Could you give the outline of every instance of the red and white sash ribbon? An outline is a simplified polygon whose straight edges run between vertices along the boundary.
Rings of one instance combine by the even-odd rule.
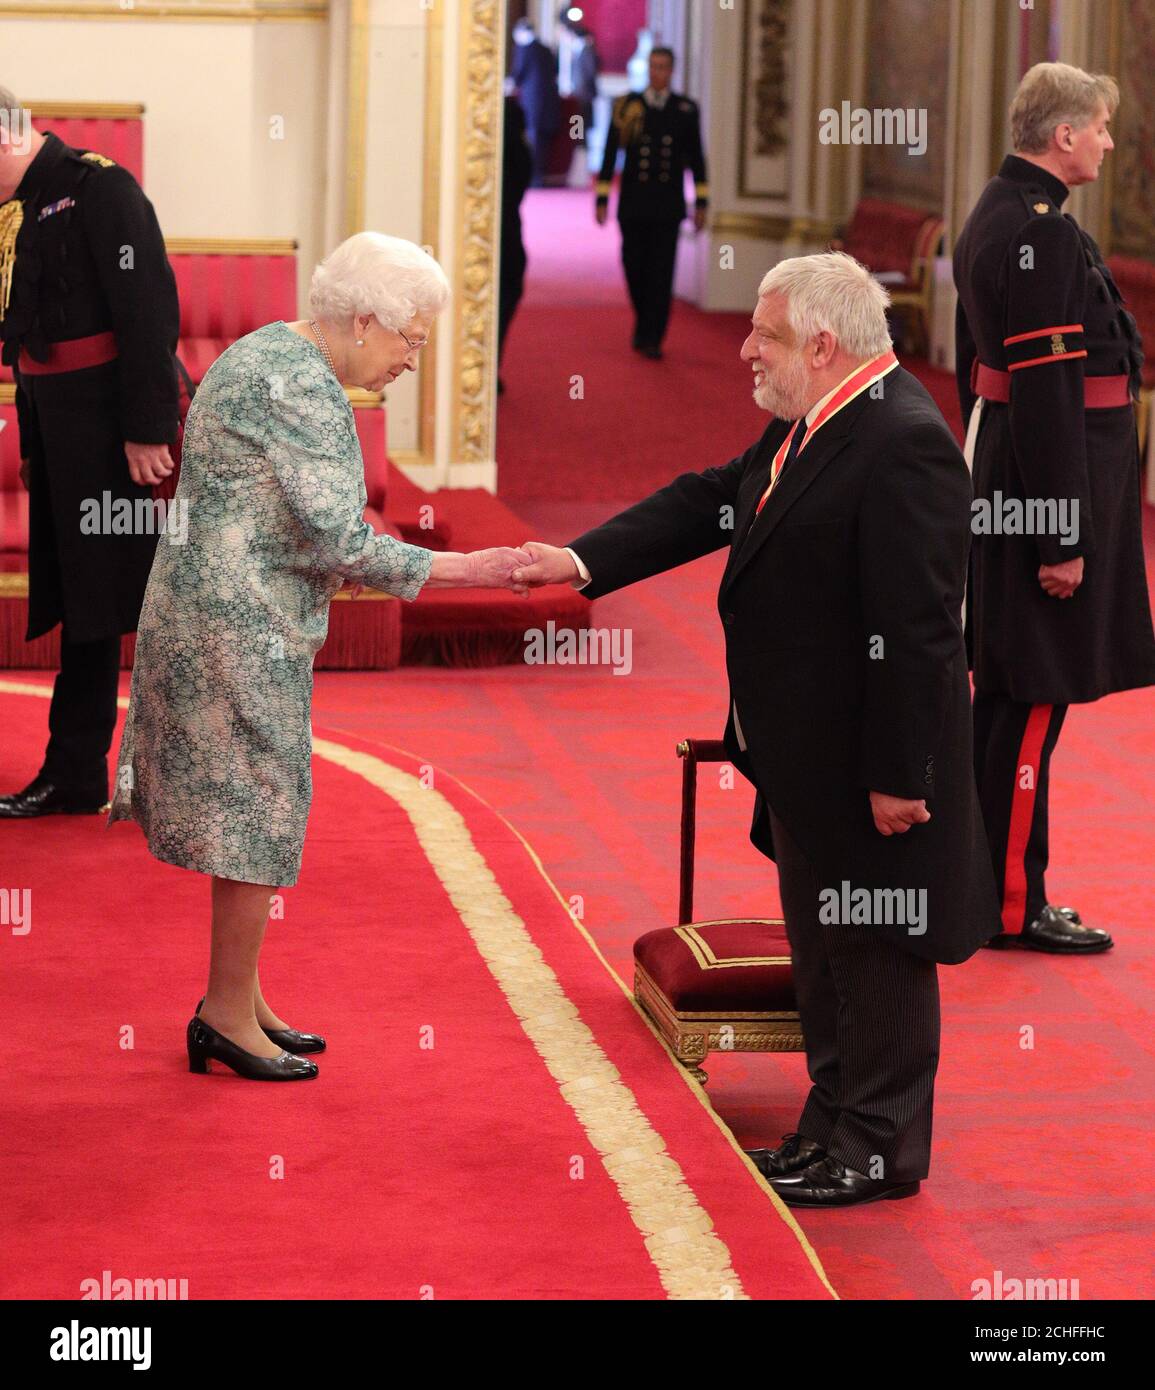
[[[899,365],[892,349],[888,348],[877,357],[857,368],[836,388],[822,407],[807,431],[799,449],[799,454],[807,447],[819,429],[852,400]],[[776,484],[795,432],[804,421],[796,421],[776,452],[772,461],[769,483],[758,503],[755,516],[761,511]]]

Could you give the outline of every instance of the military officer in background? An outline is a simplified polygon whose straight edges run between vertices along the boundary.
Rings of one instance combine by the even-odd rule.
[[[1108,932],[1084,925],[1077,911],[1047,902],[1049,764],[1068,706],[1155,682],[1155,649],[1142,549],[1139,459],[1134,408],[1142,359],[1140,337],[1093,239],[1061,208],[1071,187],[1096,180],[1104,155],[1113,148],[1108,126],[1119,99],[1115,81],[1060,63],[1039,63],[1024,76],[1010,110],[1014,150],[984,191],[961,232],[953,258],[959,298],[956,339],[959,392],[973,447],[975,507],[968,623],[973,652],[976,775],[1002,906],[1003,934],[992,942],[1056,953],[1093,953],[1113,945]]]
[[[662,358],[661,346],[668,322],[680,224],[685,217],[684,171],[689,168],[695,181],[694,226],[703,229],[709,198],[697,103],[670,90],[675,55],[668,47],[654,47],[649,58],[650,84],[643,93],[629,93],[616,101],[596,190],[596,218],[600,226],[606,222],[609,196],[619,147],[625,150],[617,213],[621,229],[623,267],[636,318],[633,348],[656,361]]]
[[[0,86],[0,299],[2,361],[14,369],[23,479],[29,493],[29,617],[26,641],[62,624],[60,670],[55,681],[49,717],[50,737],[41,770],[24,790],[0,798],[0,819],[99,812],[108,800],[107,755],[115,724],[121,635],[135,630],[157,540],[156,509],[129,534],[91,534],[91,499],[111,518],[124,498],[136,517],[147,509],[135,507],[174,469],[169,449],[178,433],[178,392],[174,356],[179,324],[177,290],[154,209],[131,174],[100,154],[76,151],[51,133],[37,133],[11,92]]]

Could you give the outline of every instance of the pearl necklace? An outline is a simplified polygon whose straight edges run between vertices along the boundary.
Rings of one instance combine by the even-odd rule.
[[[318,341],[323,357],[334,376],[337,375],[331,354],[326,341],[317,324],[315,321],[310,321],[309,326]]]

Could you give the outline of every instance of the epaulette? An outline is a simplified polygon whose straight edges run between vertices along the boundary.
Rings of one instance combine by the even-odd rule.
[[[112,167],[116,167],[115,161],[101,154],[89,151],[80,154],[80,158],[104,168]]]
[[[617,101],[614,110],[613,122],[622,146],[627,147],[633,144],[644,128],[646,116],[646,108],[644,98],[641,93],[628,93]]]
[[[614,103],[613,112],[613,120],[619,124],[631,102],[638,101],[644,102],[644,97],[642,93],[634,92],[628,92],[619,97]]]

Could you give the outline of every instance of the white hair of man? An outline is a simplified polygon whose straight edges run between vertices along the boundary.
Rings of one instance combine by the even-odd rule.
[[[1031,67],[1022,78],[1009,110],[1013,148],[1017,151],[1037,155],[1046,153],[1050,147],[1056,126],[1069,123],[1076,130],[1086,127],[1095,117],[1101,104],[1109,116],[1113,115],[1119,103],[1119,90],[1114,78],[1105,74],[1091,74],[1077,67],[1061,62],[1040,62]]]
[[[312,273],[309,298],[310,312],[313,318],[346,323],[356,315],[375,315],[384,328],[400,330],[417,314],[437,315],[450,298],[450,286],[442,268],[433,257],[411,241],[367,230],[353,235],[336,247]]]
[[[862,264],[843,252],[826,252],[780,260],[764,277],[759,286],[759,298],[769,294],[782,294],[787,302],[787,318],[798,346],[813,340],[822,330],[832,334],[840,349],[856,359],[873,358],[892,345],[886,314],[891,299],[882,285]]]

